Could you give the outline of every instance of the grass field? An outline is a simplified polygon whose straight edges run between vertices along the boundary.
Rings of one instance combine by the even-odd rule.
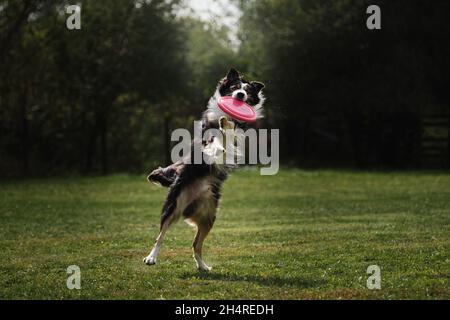
[[[158,230],[160,209],[166,190],[147,183],[144,176],[119,175],[106,177],[39,180],[0,183],[0,299],[75,299],[79,298],[96,299],[328,299],[396,299],[401,298],[450,299],[450,174],[421,172],[389,173],[283,170],[276,176],[260,176],[257,171],[242,171],[234,174],[225,184],[222,203],[215,226],[205,243],[204,258],[213,268],[210,273],[198,272],[191,255],[191,244],[196,231],[181,221],[170,229],[156,265],[146,267],[141,259],[148,254]],[[66,286],[68,265],[78,265],[81,269],[81,290],[69,290]],[[367,271],[369,265],[378,265],[381,269],[381,290],[366,289]]]

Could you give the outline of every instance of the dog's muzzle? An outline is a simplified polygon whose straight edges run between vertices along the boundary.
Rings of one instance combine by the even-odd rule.
[[[239,89],[241,90],[237,90],[233,91],[232,96],[232,97],[240,100],[245,102],[247,100],[248,96],[245,90]]]

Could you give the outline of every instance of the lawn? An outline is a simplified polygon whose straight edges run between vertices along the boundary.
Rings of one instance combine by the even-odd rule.
[[[450,299],[450,174],[435,172],[362,172],[321,170],[317,171],[283,170],[276,176],[261,176],[254,169],[233,174],[224,186],[223,199],[216,223],[205,243],[204,258],[213,268],[210,273],[196,271],[190,248],[196,230],[181,221],[170,229],[156,265],[146,266],[141,259],[148,254],[159,228],[159,214],[166,190],[146,183],[145,176],[116,175],[104,177],[41,179],[0,183],[0,299],[300,299]],[[378,265],[381,269],[381,290],[369,290],[366,286],[368,265]],[[70,290],[66,288],[67,268],[77,264],[81,270],[81,290]]]

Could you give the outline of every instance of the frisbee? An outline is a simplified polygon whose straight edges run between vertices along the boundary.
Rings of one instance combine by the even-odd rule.
[[[254,109],[246,103],[230,96],[224,96],[219,99],[218,104],[221,110],[233,118],[241,121],[250,122],[255,122],[257,117]]]

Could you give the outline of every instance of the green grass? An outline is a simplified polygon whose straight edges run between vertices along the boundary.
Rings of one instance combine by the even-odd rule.
[[[216,223],[205,243],[204,258],[213,268],[210,274],[196,271],[190,248],[196,230],[181,221],[170,229],[156,265],[146,267],[141,259],[148,254],[158,230],[160,209],[166,190],[147,183],[144,176],[119,175],[106,177],[39,180],[0,183],[0,299],[133,299],[389,299],[450,299],[450,174],[422,172],[390,173],[375,173],[325,170],[320,171],[284,170],[275,176],[260,176],[257,171],[241,171],[233,175],[224,186],[223,199]],[[374,264],[381,266],[382,290],[366,289],[367,267]],[[66,289],[66,267],[74,264],[81,268],[81,290]]]

